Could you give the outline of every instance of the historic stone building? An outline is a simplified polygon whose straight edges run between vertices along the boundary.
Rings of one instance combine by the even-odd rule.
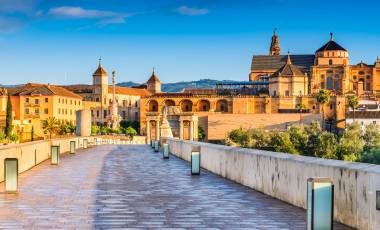
[[[73,92],[77,93],[83,97],[83,105],[84,109],[91,109],[92,124],[97,125],[102,125],[117,128],[119,120],[140,121],[140,98],[143,96],[147,96],[157,91],[158,87],[155,81],[153,87],[149,84],[144,88],[133,88],[116,86],[115,73],[114,71],[112,85],[109,85],[109,77],[106,70],[103,67],[99,60],[99,64],[92,76],[92,85],[75,85],[63,86]],[[152,88],[152,92],[148,91]]]

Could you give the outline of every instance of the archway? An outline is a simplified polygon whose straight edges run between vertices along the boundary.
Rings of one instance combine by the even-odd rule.
[[[166,106],[175,106],[175,102],[173,100],[169,99],[165,101],[164,104]]]
[[[219,112],[228,112],[228,104],[227,100],[223,99],[222,100],[218,100],[216,104],[216,111]]]
[[[158,102],[154,100],[151,100],[149,103],[149,112],[158,112]]]
[[[200,100],[198,103],[198,110],[201,111],[209,111],[210,109],[210,102],[207,100]]]
[[[191,100],[185,99],[186,100],[182,100],[180,104],[181,110],[183,112],[191,112],[192,110],[192,108],[193,104]]]

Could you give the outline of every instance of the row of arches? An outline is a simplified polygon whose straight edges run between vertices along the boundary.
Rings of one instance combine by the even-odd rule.
[[[198,101],[195,104],[195,108],[197,111],[206,112],[210,111],[211,107],[211,104],[209,100],[203,99]],[[182,112],[193,112],[194,106],[193,102],[192,101],[188,99],[183,99],[185,100],[180,101],[178,105]],[[228,112],[228,104],[227,100],[223,99],[216,101],[216,108],[213,109],[217,112]],[[150,100],[148,104],[148,111],[151,112],[158,112],[159,107],[159,103],[155,100]],[[176,104],[174,100],[168,99],[163,102],[163,105],[168,106],[176,106]]]

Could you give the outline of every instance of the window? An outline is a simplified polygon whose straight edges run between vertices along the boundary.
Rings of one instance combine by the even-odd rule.
[[[364,71],[359,71],[359,75],[364,75],[365,74]]]
[[[124,121],[126,118],[126,111],[122,111],[122,117]]]
[[[70,102],[71,106],[73,104],[71,99]]]
[[[320,88],[323,89],[325,88],[325,83],[323,82],[320,83]]]
[[[45,98],[45,103],[48,103],[48,98]]]
[[[366,78],[367,79],[369,80],[370,79],[370,75],[367,75]]]
[[[29,109],[27,107],[25,110],[25,114],[29,114]]]
[[[138,107],[138,102],[136,100],[135,105],[135,107]]]
[[[97,117],[99,117],[99,110],[95,111],[97,112]]]
[[[107,116],[107,110],[104,110],[104,112],[103,117],[106,118]]]
[[[331,59],[329,59],[329,65],[332,65],[333,64],[333,60]]]
[[[328,90],[332,90],[333,88],[333,82],[332,77],[328,77],[327,80],[327,88]]]
[[[285,92],[285,96],[289,96],[290,92],[289,94],[289,90],[286,90]]]
[[[35,114],[38,115],[39,115],[39,109],[37,107],[35,110]]]
[[[139,120],[138,117],[138,112],[135,112],[135,120],[134,118],[135,121]]]
[[[59,107],[58,112],[59,115],[61,113],[61,109]]]
[[[25,98],[25,102],[28,103],[29,103],[29,98]]]
[[[369,91],[371,90],[371,84],[370,83],[366,83],[366,89],[364,90]]]
[[[273,96],[275,97],[277,92],[276,91],[275,89],[273,92]]]
[[[97,97],[95,101],[98,102],[99,102],[99,98]]]
[[[353,80],[357,80],[357,76],[355,74],[353,77]]]
[[[45,114],[48,114],[48,108],[45,108],[44,111]]]
[[[35,104],[39,104],[39,99],[35,99]]]
[[[60,98],[58,98],[58,103],[60,103]]]

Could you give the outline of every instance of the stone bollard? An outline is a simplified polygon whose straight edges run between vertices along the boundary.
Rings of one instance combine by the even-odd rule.
[[[4,161],[4,180],[5,193],[17,193],[18,191],[18,159],[16,158],[6,158]]]
[[[163,159],[169,159],[169,144],[165,143],[163,145]]]
[[[88,139],[83,139],[83,149],[87,149],[88,147]]]
[[[155,152],[159,152],[159,141],[155,141],[154,146],[154,150]]]
[[[321,229],[326,230],[333,230],[333,220],[334,198],[334,186],[332,180],[329,178],[322,178],[318,177],[316,178],[309,178],[307,181],[307,230],[319,230]]]
[[[191,152],[191,175],[200,175],[201,159],[201,150],[199,146],[193,146]]]
[[[52,145],[51,148],[51,164],[54,165],[59,165],[60,157],[60,146],[56,145]]]
[[[75,154],[76,152],[76,141],[70,141],[70,154]]]

